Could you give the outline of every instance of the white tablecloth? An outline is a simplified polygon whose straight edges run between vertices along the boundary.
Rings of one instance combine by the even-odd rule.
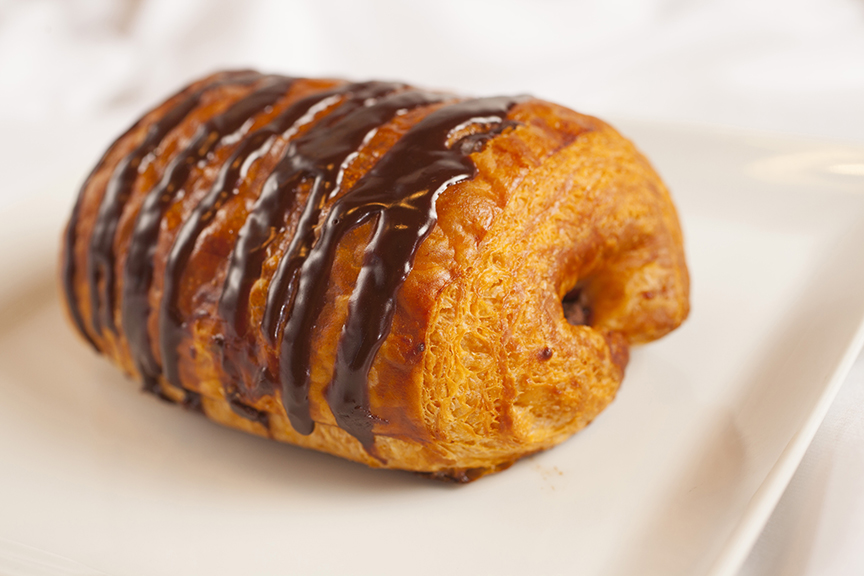
[[[553,0],[440,0],[435,2],[230,0],[0,0],[0,162],[4,185],[0,191],[0,210],[54,185],[80,179],[107,143],[148,105],[195,76],[219,68],[242,66],[301,75],[401,79],[423,86],[449,88],[470,94],[529,92],[602,117],[629,117],[728,125],[864,143],[864,4],[859,0],[607,0],[565,2]],[[864,360],[859,359],[795,476],[741,572],[746,575],[864,575],[864,420]]]

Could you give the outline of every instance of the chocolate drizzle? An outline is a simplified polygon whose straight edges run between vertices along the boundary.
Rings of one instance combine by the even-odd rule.
[[[297,130],[299,126],[309,121],[310,111],[314,116],[315,109],[341,94],[345,89],[335,89],[316,93],[301,99],[290,105],[267,125],[251,134],[245,139],[221,168],[214,185],[182,225],[171,248],[166,264],[162,301],[160,307],[159,329],[163,371],[166,379],[177,387],[181,387],[178,365],[177,349],[184,335],[182,328],[184,319],[177,302],[181,279],[198,237],[216,216],[217,212],[234,194],[246,163],[251,159],[259,156],[272,145],[273,137]],[[236,256],[245,237],[248,245],[250,232],[243,233],[258,223],[251,215],[240,234],[232,265],[241,260]],[[230,300],[235,311],[242,300],[238,294],[226,294],[228,282],[223,292],[222,301]],[[230,267],[227,278],[237,277],[236,272],[232,275]],[[231,283],[231,288],[236,292],[239,286]],[[268,236],[271,228],[265,228]],[[244,265],[241,272],[248,270]]]
[[[77,238],[77,225],[84,197],[84,191],[87,187],[94,173],[101,169],[105,158],[102,159],[85,182],[74,205],[71,217],[64,235],[64,242],[62,268],[62,279],[64,293],[72,319],[79,332],[96,351],[101,353],[101,350],[86,330],[82,313],[78,305],[74,282],[76,269],[74,249]]]
[[[153,261],[161,222],[166,210],[183,191],[183,187],[193,167],[212,152],[222,141],[248,130],[247,122],[257,114],[283,97],[293,80],[286,78],[270,78],[265,85],[232,105],[227,111],[212,118],[200,126],[188,146],[172,160],[158,185],[147,194],[137,217],[128,250],[123,282],[123,294],[121,310],[124,329],[134,361],[148,389],[154,386],[161,371],[152,351],[147,324],[150,308],[148,301],[148,292],[152,281],[154,265]]]
[[[297,272],[299,277],[293,307],[284,329],[280,352],[280,376],[283,404],[296,431],[307,434],[314,428],[309,409],[311,335],[325,302],[324,298],[338,243],[345,234],[368,221],[375,220],[375,228],[349,304],[349,312],[338,347],[333,378],[327,390],[327,400],[339,426],[354,436],[371,452],[374,439],[372,428],[375,418],[369,410],[367,376],[376,353],[390,331],[397,293],[412,267],[415,253],[436,222],[435,200],[450,185],[474,176],[477,169],[468,156],[481,148],[484,142],[512,124],[504,121],[507,112],[517,100],[512,98],[488,98],[461,102],[436,110],[417,124],[391,148],[372,170],[362,177],[352,189],[335,202],[320,230],[319,236]],[[473,124],[487,127],[448,146],[448,140],[455,131]]]
[[[177,103],[150,126],[142,142],[114,167],[95,221],[88,254],[87,280],[92,305],[91,330],[100,336],[106,326],[116,334],[114,296],[116,286],[114,244],[118,224],[142,166],[174,128],[198,108],[205,92],[223,83],[258,84],[250,93],[201,125],[186,148],[176,153],[156,186],[146,193],[134,225],[123,273],[120,315],[132,357],[147,389],[161,395],[159,376],[186,392],[184,406],[201,409],[202,396],[181,386],[179,349],[187,336],[186,315],[180,309],[184,275],[201,234],[214,220],[219,210],[238,194],[246,171],[257,159],[267,154],[278,138],[288,139],[285,152],[269,175],[236,237],[216,310],[224,331],[212,338],[222,363],[224,396],[234,413],[269,428],[269,415],[248,403],[258,393],[279,385],[283,406],[295,431],[309,435],[314,429],[309,400],[313,340],[340,241],[354,229],[369,223],[373,230],[348,306],[348,313],[338,344],[332,378],[324,394],[338,425],[356,438],[374,456],[373,416],[369,403],[368,374],[377,353],[391,329],[399,290],[410,272],[419,247],[436,225],[436,198],[451,185],[475,177],[477,170],[470,156],[515,122],[505,120],[508,112],[521,98],[492,98],[457,101],[451,96],[414,90],[404,84],[375,82],[343,85],[314,93],[289,104],[264,127],[247,134],[254,117],[286,96],[295,80],[246,72],[219,74],[206,84],[177,94]],[[234,146],[212,185],[178,229],[166,261],[158,321],[161,367],[154,354],[147,327],[151,312],[149,297],[161,224],[167,210],[182,196],[192,171],[220,146]],[[351,162],[382,126],[411,109],[439,106],[408,130],[357,183],[343,190],[343,177]],[[260,278],[269,243],[285,232],[293,215],[298,220],[269,284],[260,330],[249,325],[251,289]],[[77,201],[67,233],[63,275],[67,298],[76,326],[91,342],[74,293],[76,224],[84,194]],[[260,367],[259,336],[278,352]]]
[[[296,148],[299,155],[291,159],[293,164],[315,181],[290,244],[281,258],[275,275],[269,287],[262,328],[265,336],[271,344],[276,344],[279,329],[291,307],[297,275],[315,240],[315,227],[319,222],[322,208],[326,199],[336,197],[340,191],[341,174],[346,167],[347,161],[363,142],[382,125],[398,114],[419,107],[439,103],[445,99],[443,95],[412,90],[389,96],[374,104],[356,110],[334,125],[327,131],[310,132],[307,139]]]
[[[82,313],[75,292],[75,284],[76,266],[74,249],[77,241],[77,227],[85,193],[93,177],[104,165],[106,158],[106,153],[85,181],[79,193],[69,222],[65,232],[63,253],[62,276],[64,293],[72,319],[79,332],[96,351],[100,353],[103,352],[87,331]],[[137,122],[108,149],[110,150],[120,140],[124,138],[138,126]]]
[[[290,143],[283,157],[263,186],[262,191],[238,236],[237,244],[232,254],[219,304],[219,314],[226,322],[226,332],[222,349],[222,365],[232,387],[242,381],[243,374],[254,373],[253,389],[270,385],[274,379],[266,371],[266,367],[256,367],[257,359],[243,360],[254,347],[254,337],[250,332],[247,319],[249,294],[253,283],[260,275],[266,248],[275,232],[283,229],[288,215],[294,207],[299,186],[306,181],[311,181],[312,187],[291,246],[300,247],[317,219],[321,202],[332,192],[346,158],[359,147],[368,134],[399,111],[428,102],[433,96],[415,92],[407,92],[387,98],[389,94],[407,88],[401,84],[371,82],[343,86],[330,94],[341,94],[345,100],[324,118]]]
[[[77,227],[85,192],[95,176],[103,168],[111,150],[140,126],[142,120],[139,120],[122,135],[114,141],[92,171],[81,188],[65,233],[62,270],[63,289],[73,321],[81,334],[97,352],[102,352],[87,331],[75,291],[75,283],[76,267],[74,250],[77,242]],[[142,147],[148,148],[147,153],[141,154],[142,158],[152,151],[165,136],[161,129],[171,123],[172,112],[177,108],[184,108],[185,99],[177,106],[169,110],[163,118],[150,127],[144,141],[132,154],[133,156]],[[194,92],[190,98],[199,96],[202,91],[228,79],[242,80],[244,76],[261,76],[252,71],[236,71],[215,75],[213,80],[200,89]],[[98,217],[94,227],[93,236],[100,234],[99,229],[111,226],[115,229],[120,215],[119,210],[111,210],[111,223],[100,223]],[[141,164],[128,157],[123,159],[115,169],[107,187],[111,188],[114,178],[120,170],[120,165]],[[99,305],[92,307],[91,323],[95,332],[100,333],[98,314]],[[88,267],[92,267],[95,260],[105,260],[95,255],[91,247],[87,257]],[[177,99],[190,92],[191,87],[186,87],[168,100]],[[91,281],[90,287],[91,299],[93,294],[98,295],[98,287],[94,287]],[[151,147],[147,143],[157,140],[156,144]],[[100,215],[103,208],[100,204]]]
[[[249,83],[262,77],[255,72],[237,72],[219,76],[218,81],[210,83],[194,91],[150,126],[142,143],[117,164],[108,183],[105,194],[100,205],[90,242],[87,274],[91,303],[91,324],[95,332],[101,335],[103,324],[116,334],[117,330],[114,315],[115,304],[114,243],[117,228],[123,209],[131,194],[142,163],[161,143],[170,131],[179,125],[198,105],[205,92],[226,83]]]
[[[226,395],[230,408],[236,414],[248,420],[256,422],[262,425],[265,429],[269,431],[269,414],[246,404],[239,398],[239,394],[237,390],[231,390]]]

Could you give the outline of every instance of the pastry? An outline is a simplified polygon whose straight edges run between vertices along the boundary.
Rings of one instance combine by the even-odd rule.
[[[507,467],[518,458],[556,445],[586,425],[613,399],[624,375],[630,345],[651,341],[677,327],[688,314],[688,276],[676,212],[664,184],[634,146],[602,121],[532,97],[465,98],[397,83],[294,78],[231,70],[196,81],[146,114],[110,146],[81,189],[64,237],[61,277],[69,316],[80,335],[150,391],[231,427],[380,467],[410,470],[462,482]]]

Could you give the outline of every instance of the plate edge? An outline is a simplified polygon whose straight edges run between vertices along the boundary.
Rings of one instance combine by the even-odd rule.
[[[850,342],[843,353],[818,401],[802,426],[791,438],[773,466],[751,498],[745,510],[707,574],[711,576],[736,576],[740,570],[795,473],[847,377],[864,346],[864,316],[862,316]]]

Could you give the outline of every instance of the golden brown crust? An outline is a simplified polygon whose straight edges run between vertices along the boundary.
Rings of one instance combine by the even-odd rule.
[[[182,387],[200,394],[202,410],[211,419],[245,431],[331,453],[374,466],[407,469],[461,481],[504,468],[518,458],[553,446],[588,424],[614,397],[626,367],[629,345],[657,339],[679,325],[687,316],[689,285],[677,215],[664,184],[635,147],[602,121],[532,98],[512,106],[506,118],[519,124],[495,137],[471,156],[477,175],[445,189],[436,202],[437,224],[418,249],[409,276],[398,292],[391,330],[374,359],[368,378],[369,409],[374,416],[374,450],[366,450],[356,437],[339,427],[325,397],[350,299],[372,234],[370,222],[341,238],[330,274],[325,307],[313,332],[309,402],[314,431],[306,436],[295,431],[286,415],[279,387],[260,387],[260,366],[278,374],[279,352],[258,329],[243,356],[241,382],[233,381],[223,370],[218,348],[227,321],[219,315],[219,301],[238,234],[288,143],[319,124],[342,100],[335,98],[293,131],[273,139],[270,149],[248,164],[244,178],[199,236],[183,273],[177,303],[185,320],[183,337],[177,349]],[[141,378],[124,332],[122,315],[114,309],[118,332],[93,328],[90,289],[86,275],[92,234],[109,179],[122,159],[144,140],[148,129],[189,92],[215,82],[213,77],[196,83],[151,112],[111,147],[81,192],[80,208],[69,225],[74,227],[72,304],[80,310],[89,339],[127,373]],[[116,302],[123,299],[124,268],[135,223],[145,197],[202,125],[267,82],[264,76],[246,84],[225,83],[204,91],[199,105],[166,136],[140,170],[120,216],[113,246]],[[152,284],[147,293],[150,310],[148,328],[153,356],[161,363],[159,309],[164,294],[166,262],[180,228],[215,183],[221,168],[243,139],[222,142],[195,167],[162,218],[155,250]],[[325,203],[321,217],[413,127],[443,104],[431,104],[395,116],[365,140],[343,173],[341,192]],[[248,325],[261,325],[268,291],[280,259],[296,231],[310,185],[304,183],[281,229],[274,229],[248,300]],[[334,80],[299,80],[273,105],[252,116],[247,135],[305,97],[344,84]],[[590,326],[569,323],[561,300],[575,289],[590,309]],[[181,401],[184,392],[161,378],[159,385],[166,396]],[[255,410],[241,415],[233,401]]]

